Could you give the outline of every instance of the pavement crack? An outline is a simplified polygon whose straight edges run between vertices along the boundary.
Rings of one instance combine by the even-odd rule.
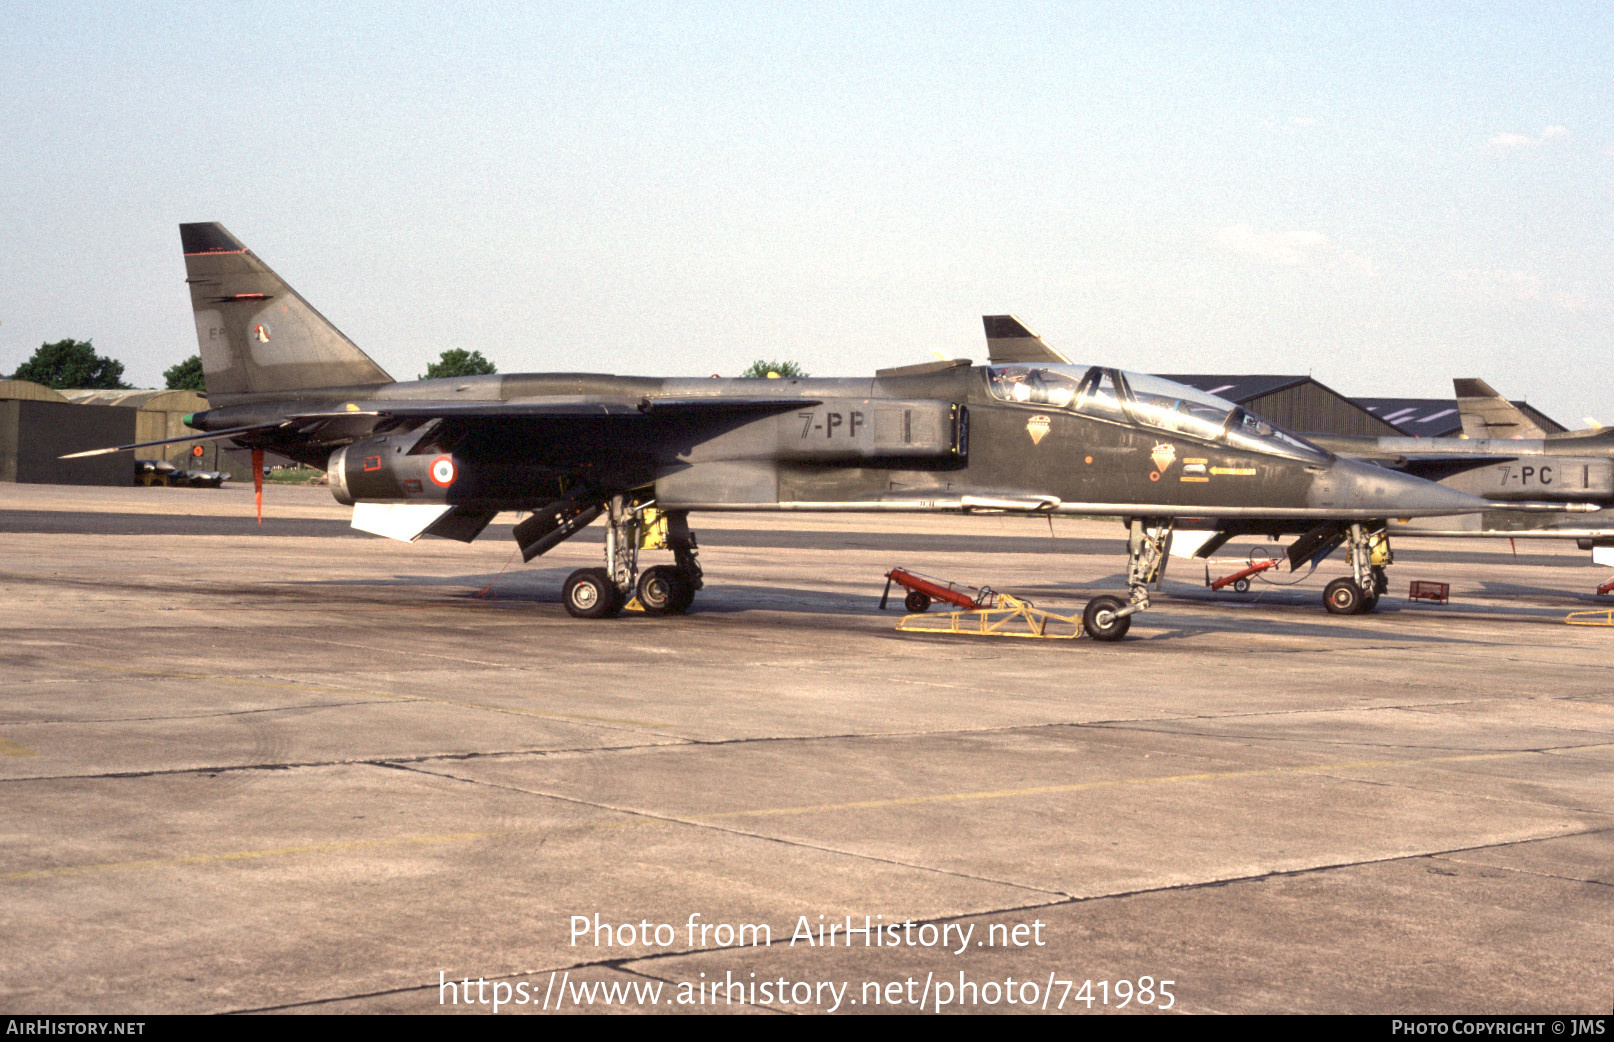
[[[474,785],[485,786],[665,823],[687,826],[781,845],[813,850],[911,870],[1043,894],[1064,894],[1059,891],[1024,883],[915,863],[871,854],[735,828],[697,819],[605,803],[572,796],[479,779],[469,778],[400,765],[400,769],[414,770],[420,773]]]
[[[449,753],[433,753],[407,757],[391,756],[363,758],[247,764],[215,765],[132,771],[21,776],[0,778],[0,785],[28,782],[72,780],[126,779],[201,774],[217,774],[356,766],[396,769],[403,764],[529,756],[557,755],[600,751],[600,747],[584,746],[568,748],[539,748]],[[673,741],[609,747],[622,750],[672,747],[683,742]]]
[[[321,709],[374,705],[373,700],[355,700],[353,701],[316,703],[203,713],[177,714],[125,717],[99,717],[32,720],[0,720],[0,727],[12,728],[30,726],[97,723],[129,723],[211,719]]]

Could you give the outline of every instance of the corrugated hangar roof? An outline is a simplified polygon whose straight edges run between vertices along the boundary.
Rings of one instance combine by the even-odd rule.
[[[1279,425],[1296,432],[1356,436],[1397,436],[1400,430],[1308,375],[1192,374],[1158,374],[1165,378],[1185,384],[1243,406]]]
[[[68,400],[61,393],[36,382],[22,380],[0,379],[0,400],[30,400],[64,402]]]
[[[1354,402],[1363,408],[1412,436],[1425,437],[1455,437],[1462,435],[1462,426],[1457,401],[1452,399],[1382,398],[1354,398]],[[1542,428],[1550,433],[1566,432],[1566,427],[1523,401],[1513,401],[1512,404],[1536,421]]]
[[[1446,437],[1460,435],[1462,428],[1459,411],[1455,399],[1389,398],[1352,398],[1358,405],[1412,436],[1425,437]]]
[[[69,389],[61,392],[68,400],[81,404],[92,404],[175,411],[194,411],[207,408],[205,397],[188,390],[127,390]]]
[[[1248,400],[1301,384],[1312,379],[1308,376],[1258,375],[1209,375],[1201,374],[1189,375],[1155,374],[1163,378],[1188,385],[1238,404]]]

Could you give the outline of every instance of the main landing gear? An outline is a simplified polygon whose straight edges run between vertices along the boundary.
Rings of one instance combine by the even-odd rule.
[[[1382,530],[1369,533],[1361,523],[1349,525],[1345,540],[1352,569],[1352,576],[1339,578],[1329,583],[1324,589],[1324,604],[1329,613],[1342,615],[1372,612],[1389,587],[1385,567],[1393,562],[1387,534]]]
[[[606,568],[580,569],[569,576],[563,587],[563,605],[572,616],[580,618],[604,618],[618,615],[633,597],[647,614],[659,615],[684,613],[703,584],[696,540],[688,526],[687,511],[656,512],[651,501],[620,495],[608,500],[605,511],[608,521],[605,549]],[[673,551],[675,563],[638,570],[638,556],[640,549],[665,549]]]
[[[1128,581],[1129,593],[1126,599],[1113,595],[1101,595],[1090,600],[1083,613],[1083,628],[1091,638],[1102,641],[1119,641],[1130,628],[1131,616],[1150,607],[1148,585],[1159,583],[1168,560],[1174,523],[1168,520],[1151,525],[1142,520],[1134,519],[1129,522],[1128,550],[1129,554]]]

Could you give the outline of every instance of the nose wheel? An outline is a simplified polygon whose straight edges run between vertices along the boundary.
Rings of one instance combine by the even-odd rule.
[[[1121,640],[1130,628],[1131,617],[1127,614],[1118,614],[1129,605],[1123,598],[1112,595],[1101,595],[1089,601],[1083,612],[1083,629],[1092,639],[1109,642]]]
[[[1149,608],[1148,585],[1159,583],[1168,560],[1174,524],[1170,519],[1148,521],[1133,518],[1129,523],[1128,555],[1128,596],[1102,595],[1092,599],[1083,611],[1083,630],[1094,640],[1110,642],[1122,639],[1130,628],[1131,616]]]

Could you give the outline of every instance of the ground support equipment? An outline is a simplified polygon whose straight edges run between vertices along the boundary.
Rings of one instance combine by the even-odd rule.
[[[1065,616],[1039,609],[1030,602],[1009,594],[996,593],[993,606],[946,613],[907,615],[897,625],[897,630],[909,632],[1069,640],[1078,638],[1082,632],[1081,619],[1075,616]]]

